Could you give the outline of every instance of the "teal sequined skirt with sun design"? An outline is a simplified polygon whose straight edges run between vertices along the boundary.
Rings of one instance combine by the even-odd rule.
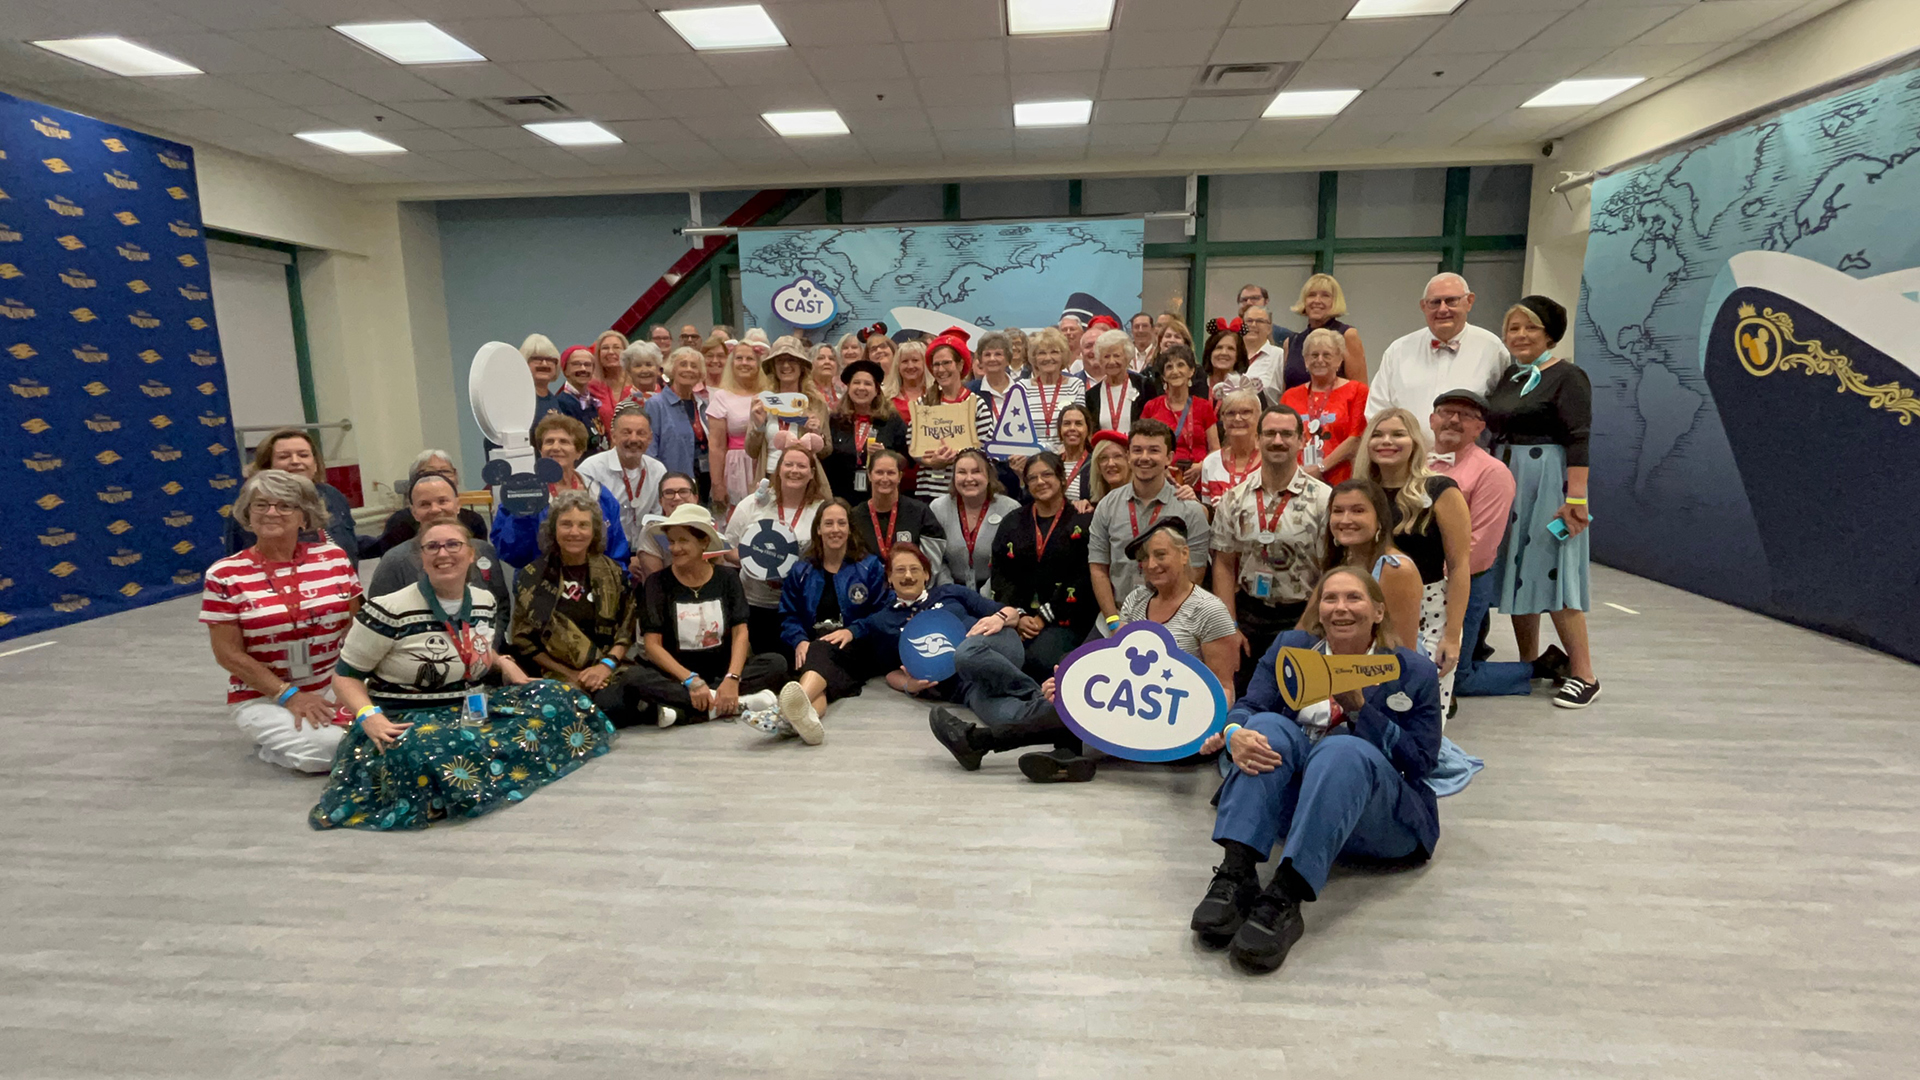
[[[414,725],[382,754],[355,723],[338,746],[327,790],[308,816],[313,829],[357,828],[381,831],[425,828],[444,818],[477,817],[520,800],[610,750],[616,729],[584,693],[549,679],[489,691],[487,723],[472,727],[461,726],[458,708],[447,707],[406,711],[391,718]]]

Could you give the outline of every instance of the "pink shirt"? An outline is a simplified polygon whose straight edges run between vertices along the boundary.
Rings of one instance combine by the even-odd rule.
[[[1476,445],[1470,444],[1455,453],[1455,461],[1449,463],[1443,459],[1429,460],[1433,471],[1452,478],[1459,486],[1469,505],[1471,528],[1470,572],[1476,574],[1489,570],[1497,559],[1516,489],[1513,475],[1503,464]]]

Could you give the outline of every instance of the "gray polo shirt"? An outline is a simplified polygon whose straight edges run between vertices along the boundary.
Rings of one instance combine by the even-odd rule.
[[[1199,502],[1176,499],[1174,484],[1164,481],[1152,498],[1138,499],[1133,483],[1107,493],[1095,509],[1090,527],[1089,558],[1091,564],[1107,566],[1117,606],[1144,582],[1136,563],[1127,557],[1125,547],[1157,521],[1170,515],[1178,516],[1185,522],[1192,568],[1205,568],[1210,557],[1210,527],[1204,507]]]

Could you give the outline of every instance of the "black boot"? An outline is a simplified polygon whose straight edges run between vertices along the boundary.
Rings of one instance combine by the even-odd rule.
[[[1556,645],[1549,645],[1533,663],[1533,678],[1548,680],[1557,684],[1566,680],[1571,675],[1570,658]]]
[[[1215,948],[1225,946],[1242,926],[1249,908],[1259,894],[1257,877],[1238,872],[1224,864],[1214,868],[1214,876],[1204,898],[1194,909],[1190,925],[1206,944]]]
[[[1096,766],[1093,760],[1069,749],[1058,747],[1050,751],[1025,754],[1019,760],[1020,771],[1035,783],[1086,782],[1094,778]]]
[[[1251,971],[1261,973],[1270,972],[1280,967],[1290,949],[1305,932],[1299,902],[1285,895],[1276,886],[1271,886],[1254,899],[1244,921],[1233,936],[1229,948],[1230,959]]]
[[[938,741],[948,749],[964,770],[977,772],[986,751],[974,747],[969,737],[970,733],[978,726],[956,715],[943,707],[935,706],[930,713],[930,729]]]

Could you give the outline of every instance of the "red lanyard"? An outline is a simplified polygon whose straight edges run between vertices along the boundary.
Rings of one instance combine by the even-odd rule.
[[[457,630],[451,621],[446,621],[443,625],[454,648],[461,658],[463,665],[463,676],[470,674],[484,647],[475,640],[472,625],[462,622]]]
[[[1108,416],[1109,426],[1114,430],[1120,430],[1121,425],[1120,412],[1121,408],[1125,406],[1130,388],[1132,383],[1128,382],[1120,387],[1117,401],[1110,389],[1103,385],[1102,392],[1108,408]]]
[[[854,440],[854,450],[857,464],[862,467],[866,465],[868,444],[873,425],[869,418],[856,415],[853,422]]]
[[[970,531],[967,525],[965,506],[956,501],[956,507],[963,539],[966,545],[971,564],[979,533],[984,525],[987,514],[990,507],[986,505],[982,506],[979,517]]]
[[[1261,458],[1257,450],[1252,456],[1245,470],[1235,470],[1230,454],[1224,448],[1221,453],[1223,466],[1230,476],[1228,487],[1236,486],[1256,469],[1259,465]]]
[[[1063,482],[1063,498],[1070,489],[1076,478],[1091,458],[1091,452],[1083,454],[1068,473]]]
[[[823,387],[816,382],[815,387],[821,394],[830,410],[836,408],[841,394],[831,381]]]
[[[1033,510],[1034,527],[1036,539],[1036,561],[1043,559],[1046,547],[1053,533],[1060,523],[1067,515],[1067,507],[1063,501],[1063,505],[1044,534],[1040,533],[1037,505]]]
[[[869,499],[868,507],[876,538],[883,561],[889,558],[899,506],[897,502],[890,512],[886,529],[882,531],[877,513]]]
[[[799,522],[805,511],[807,505],[803,502],[796,509],[789,527],[797,537],[799,530]],[[783,507],[776,498],[776,519],[782,523],[787,524]]]
[[[940,397],[941,403],[950,404],[963,402],[973,396],[972,391],[962,386],[959,396],[951,399],[947,398],[943,391]]]
[[[1011,383],[1007,391],[995,393],[983,378],[983,389],[996,425],[1000,420],[1011,394]]]
[[[1256,508],[1256,519],[1261,533],[1273,533],[1277,531],[1278,525],[1293,497],[1293,492],[1289,490],[1283,493],[1270,520],[1266,513],[1263,488],[1256,486],[1255,490]]]
[[[1138,538],[1141,532],[1135,502],[1129,497],[1128,506],[1133,538]],[[1157,521],[1166,504],[1162,502],[1156,502],[1149,518],[1148,526],[1152,527]]]
[[[303,629],[305,624],[302,618],[301,591],[299,584],[299,566],[306,552],[306,544],[297,544],[292,561],[286,565],[284,572],[276,574],[273,568],[276,564],[267,563],[254,548],[249,551],[251,559],[261,570],[267,582],[283,605],[290,621],[296,629]],[[283,588],[281,582],[282,577],[286,579],[287,585]]]
[[[1065,384],[1064,375],[1053,387],[1053,393],[1050,397],[1045,393],[1045,389],[1035,380],[1034,385],[1036,395],[1039,399],[1042,428],[1052,435],[1055,421],[1055,412],[1054,407]]]
[[[630,504],[636,501],[639,493],[628,478],[627,470],[622,466],[620,471],[623,485],[627,495],[627,502]],[[644,491],[645,481],[645,470],[643,465],[641,471],[640,487]]]

